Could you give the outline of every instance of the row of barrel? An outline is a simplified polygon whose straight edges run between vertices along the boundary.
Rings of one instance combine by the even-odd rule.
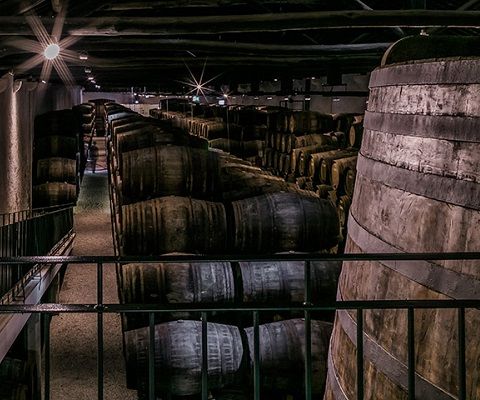
[[[84,167],[86,160],[83,148],[82,119],[77,110],[66,109],[46,113],[36,117],[34,127],[33,168],[33,207],[38,208],[72,203],[76,201],[79,188],[80,172]]]
[[[258,126],[256,132],[261,134],[262,139],[244,141],[245,135],[209,140],[210,147],[215,147],[239,156],[260,166],[265,170],[290,182],[295,183],[299,189],[314,192],[322,198],[329,199],[336,207],[341,226],[342,237],[346,238],[346,222],[355,182],[357,156],[363,134],[363,116],[352,114],[328,115],[310,112],[277,112],[275,115],[274,110],[243,110],[239,108],[232,112],[240,115],[232,117],[234,121],[246,123],[253,122],[263,122],[269,125]],[[190,127],[176,124],[191,134],[197,134],[189,128],[197,121],[200,125],[204,119],[195,117],[190,119]],[[177,112],[167,116],[174,121],[187,118],[184,114]],[[279,127],[278,121],[291,121],[280,131],[271,129]],[[153,110],[152,115],[162,118],[165,113],[160,110]],[[251,132],[251,126],[242,126],[243,132]],[[316,133],[331,128],[337,130],[329,132]],[[258,156],[262,156],[260,162],[256,163]],[[340,244],[341,251],[344,243],[343,240]],[[252,135],[246,137],[252,140]]]
[[[158,394],[166,393],[172,396],[193,396],[201,392],[202,382],[202,323],[194,320],[180,320],[154,325],[154,349],[155,387]],[[285,392],[304,397],[303,391],[305,355],[305,338],[304,321],[300,318],[259,325],[259,355],[260,383],[262,390],[279,399]],[[253,327],[240,330],[237,326],[208,322],[207,327],[207,357],[208,389],[218,399],[251,399],[251,366],[253,362],[255,349]],[[332,329],[332,323],[320,321],[311,321],[312,393],[314,398],[321,398],[324,392],[327,366],[327,351]],[[132,369],[132,375],[136,385],[144,394],[148,390],[148,357],[149,327],[125,332],[127,365]],[[237,389],[234,396],[220,390],[228,387]]]
[[[338,232],[338,223],[331,205],[312,194],[307,196],[292,185],[224,152],[205,149],[206,142],[197,137],[160,126],[149,120],[136,117],[118,108],[117,117],[108,114],[112,160],[112,180],[120,221],[118,228],[122,237],[123,254],[157,254],[173,252],[227,253],[230,241],[235,252],[246,251],[254,253],[284,251],[316,251],[336,243]],[[292,265],[251,263],[243,266],[233,266],[229,263],[207,263],[179,264],[170,265],[122,265],[118,278],[122,302],[159,302],[164,303],[207,302],[234,303],[240,301],[303,301],[303,263]],[[339,266],[322,266],[325,271],[319,273],[319,285],[328,285],[331,300],[334,296]],[[133,335],[131,328],[146,325],[145,318],[124,319],[125,338]],[[141,358],[142,340],[135,336],[134,345],[126,339],[128,350]],[[156,330],[163,333],[160,342],[163,346],[170,341],[166,335],[170,330],[156,324]],[[175,360],[167,360],[165,376],[181,369],[172,364]],[[137,383],[144,382],[147,375],[144,369],[141,381],[129,375],[130,385],[142,389]],[[129,361],[131,357],[127,360],[128,371],[143,371]],[[184,314],[177,313],[166,318],[186,318]],[[183,356],[179,358],[184,363],[192,356]],[[224,323],[225,315],[214,318]],[[298,373],[296,366],[289,373]],[[135,345],[141,348],[132,350]]]

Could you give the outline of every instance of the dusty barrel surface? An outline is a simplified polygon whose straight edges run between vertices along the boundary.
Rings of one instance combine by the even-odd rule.
[[[49,182],[33,186],[33,203],[34,207],[44,207],[74,203],[76,200],[76,185],[58,182]]]
[[[167,304],[184,303],[220,303],[233,302],[235,295],[235,287],[233,273],[229,262],[212,262],[210,263],[161,263],[127,264],[121,267],[123,299],[125,303]],[[175,318],[186,318],[190,314],[177,312],[173,314]]]
[[[77,141],[75,137],[71,137],[56,135],[49,136],[45,136],[40,138],[35,138],[34,145],[34,150],[36,158],[58,157],[62,157],[66,158],[75,159],[77,151]]]
[[[225,210],[223,204],[219,203],[174,196],[169,196],[126,205],[122,207],[123,225],[124,229],[123,236],[123,252],[128,255],[135,255],[162,254],[175,252],[192,253],[224,253],[226,248],[227,227]]]
[[[157,393],[169,393],[179,396],[193,395],[201,392],[202,346],[202,323],[198,321],[181,321],[159,324],[155,326],[155,384]],[[234,326],[212,323],[207,323],[208,353],[208,385],[209,389],[221,388],[234,381],[241,369],[242,359],[244,351],[239,329]],[[137,387],[143,391],[147,390],[149,328],[142,328],[125,333],[127,369],[137,372]]]
[[[290,261],[286,262],[276,261],[270,261],[268,262],[239,262],[238,265],[240,270],[242,286],[242,300],[245,302],[277,302],[282,301],[303,302],[305,299],[305,283],[304,279],[305,269],[305,262],[301,261]],[[338,262],[322,261],[315,261],[310,264],[311,280],[310,278],[312,301],[315,302],[324,299],[334,300],[341,267]]]
[[[304,319],[293,319],[284,321],[261,325],[259,327],[259,335],[261,383],[263,387],[279,390],[301,390],[304,386],[305,336]],[[321,394],[325,386],[328,344],[332,330],[332,323],[317,321],[311,321],[312,340],[311,344],[312,354],[312,394]],[[250,357],[253,361],[254,355],[253,327],[245,329],[247,335]]]
[[[480,82],[480,58],[422,61],[386,66],[373,71],[370,82],[370,95],[364,123],[365,128],[358,160],[355,190],[349,218],[346,253],[457,252],[480,250]],[[477,261],[437,261],[376,262],[344,262],[337,295],[342,299],[459,299],[480,297],[480,272]],[[365,312],[364,333],[365,369],[365,399],[406,399],[408,387],[407,370],[407,314],[405,310],[374,310]],[[457,341],[457,310],[415,310],[415,362],[417,399],[456,399],[459,393]],[[331,344],[331,355],[326,399],[356,399],[355,357],[356,351],[356,322],[354,312],[338,311]],[[480,361],[479,310],[467,309],[466,314],[466,399],[480,398],[480,373],[477,367]]]
[[[121,158],[122,162],[122,195],[131,202],[146,199],[150,197],[157,197],[170,195],[191,196],[198,198],[212,198],[215,192],[217,160],[215,154],[203,149],[199,149],[181,146],[168,146],[158,145],[123,153]]]
[[[38,184],[48,182],[60,182],[75,183],[76,177],[76,161],[77,160],[57,157],[53,157],[51,158],[41,159],[37,161],[37,166],[36,183]]]
[[[233,229],[231,233],[232,244],[235,251],[266,252],[297,251],[315,251],[330,248],[337,244],[339,231],[338,219],[335,209],[331,203],[317,197],[309,197],[293,193],[278,192],[232,202],[231,206]]]

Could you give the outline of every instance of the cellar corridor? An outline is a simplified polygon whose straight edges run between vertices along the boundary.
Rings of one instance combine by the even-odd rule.
[[[51,325],[51,352],[52,356],[51,395],[52,400],[74,399],[83,400],[90,400],[97,397],[97,331],[97,316],[93,314],[62,314],[53,318]],[[107,180],[107,173],[105,169],[104,144],[102,139],[96,138],[100,153],[96,173],[92,174],[88,165],[82,182],[80,194],[74,213],[74,226],[76,234],[72,255],[78,256],[87,255],[113,255]],[[105,399],[136,399],[135,391],[126,390],[125,381],[124,362],[122,354],[122,334],[119,315],[106,314],[104,318],[105,380]],[[60,295],[60,303],[96,303],[96,265],[78,264],[67,267]],[[104,303],[117,303],[118,299],[114,265],[104,265]]]

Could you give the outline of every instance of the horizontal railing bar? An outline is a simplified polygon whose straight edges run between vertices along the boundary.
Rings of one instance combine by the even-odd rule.
[[[480,252],[452,252],[448,253],[362,253],[337,255],[331,254],[296,254],[246,255],[175,255],[149,256],[128,256],[123,257],[115,256],[66,256],[62,257],[48,256],[4,257],[0,258],[0,264],[45,263],[68,263],[72,264],[105,263],[123,263],[180,262],[202,262],[241,261],[358,261],[384,261],[388,260],[405,261],[428,260],[480,260]]]
[[[178,311],[203,312],[260,311],[316,311],[366,309],[406,309],[411,308],[424,309],[474,308],[480,308],[480,299],[450,300],[357,300],[326,302],[321,304],[305,305],[299,303],[271,305],[247,304],[243,305],[202,303],[195,305],[191,303],[166,304],[104,304],[100,305],[94,304],[61,304],[47,303],[35,305],[0,305],[0,314],[19,313],[103,313],[166,312]]]

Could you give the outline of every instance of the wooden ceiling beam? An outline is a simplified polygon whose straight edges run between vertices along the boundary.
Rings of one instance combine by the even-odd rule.
[[[307,12],[268,14],[216,16],[178,17],[111,17],[89,18],[68,18],[65,22],[65,30],[69,35],[80,36],[133,36],[154,35],[159,36],[170,35],[220,33],[267,32],[296,30],[338,28],[364,28],[375,27],[380,28],[400,26],[421,28],[430,27],[447,27],[480,28],[480,11],[420,10],[357,10],[359,11]],[[33,35],[24,17],[0,17],[0,35]],[[41,18],[45,25],[50,26],[52,22],[50,18]]]

